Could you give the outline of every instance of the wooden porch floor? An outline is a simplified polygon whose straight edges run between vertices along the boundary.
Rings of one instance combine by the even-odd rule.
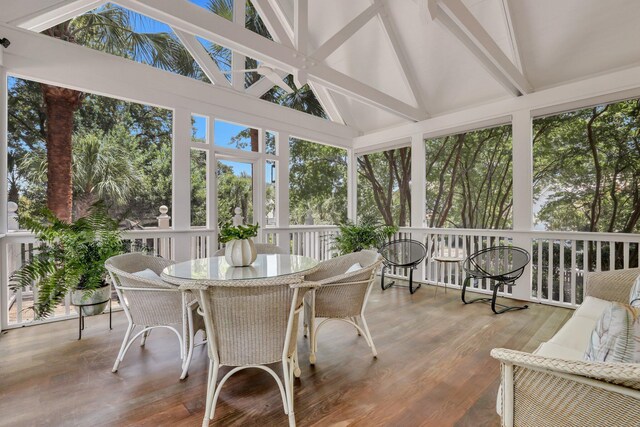
[[[499,420],[494,410],[499,378],[499,364],[488,355],[493,347],[504,347],[529,351],[551,337],[572,314],[571,310],[533,304],[530,309],[494,316],[486,304],[462,305],[458,291],[440,289],[436,300],[433,286],[424,286],[412,297],[406,288],[392,288],[383,292],[376,286],[371,295],[367,318],[380,356],[373,359],[363,339],[345,324],[337,321],[324,327],[319,338],[318,360],[314,368],[308,365],[308,343],[300,335],[299,344],[302,376],[295,386],[295,410],[298,426],[498,426]],[[147,425],[196,426],[202,423],[208,363],[205,347],[196,348],[189,377],[179,382],[179,355],[176,338],[168,331],[156,330],[150,336],[144,349],[134,344],[115,375],[110,371],[126,327],[124,312],[114,313],[114,331],[108,332],[108,316],[88,318],[82,341],[77,341],[77,321],[67,321],[3,332],[0,338],[0,425],[23,426],[104,426]],[[287,425],[279,394],[273,379],[261,370],[246,370],[232,376],[223,389],[212,425]]]

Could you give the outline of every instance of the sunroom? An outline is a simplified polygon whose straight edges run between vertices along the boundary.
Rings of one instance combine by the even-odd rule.
[[[0,152],[0,293],[0,425],[423,425],[586,426],[637,425],[640,417],[640,123],[640,4],[634,1],[412,0],[30,0],[5,2],[0,12]]]

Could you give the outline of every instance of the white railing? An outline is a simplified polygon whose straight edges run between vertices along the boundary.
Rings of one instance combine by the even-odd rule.
[[[33,314],[30,308],[37,297],[37,290],[31,287],[21,290],[11,291],[9,284],[11,274],[28,261],[36,244],[36,240],[31,233],[18,231],[9,233],[0,239],[0,252],[2,256],[2,264],[0,282],[0,299],[2,306],[0,313],[2,329],[12,328],[26,325],[76,317],[68,295],[51,317],[43,321],[34,321]],[[186,231],[179,231],[154,229],[123,231],[123,239],[127,244],[128,249],[134,251],[144,251],[154,255],[170,259],[183,260],[206,257],[211,253],[211,245],[215,245],[216,230],[198,229]],[[114,307],[117,307],[117,301],[114,296]]]
[[[585,273],[589,272],[638,267],[640,263],[640,235],[634,234],[571,232],[454,229],[407,228],[400,229],[399,237],[407,236],[424,243],[427,248],[427,258],[413,278],[425,283],[445,285],[460,289],[466,276],[464,272],[454,264],[436,265],[432,255],[443,253],[463,257],[483,248],[498,245],[512,245],[521,247],[531,253],[531,261],[522,277],[513,288],[505,289],[502,295],[535,302],[573,308],[582,303],[583,298]],[[474,284],[476,292],[487,293],[491,291],[490,283],[482,282]]]
[[[638,267],[640,260],[640,235],[605,233],[587,233],[497,230],[437,229],[405,227],[395,237],[419,240],[427,246],[427,257],[414,274],[414,281],[460,289],[466,276],[461,266],[454,264],[437,265],[432,256],[439,253],[462,257],[481,249],[497,245],[512,245],[524,248],[531,254],[531,262],[514,288],[502,290],[501,295],[530,301],[573,308],[582,303],[585,272]],[[35,323],[28,309],[36,295],[33,289],[9,291],[9,275],[27,261],[31,249],[35,243],[33,236],[23,232],[12,232],[0,238],[0,248],[2,255],[2,274],[0,278],[2,329]],[[183,231],[153,229],[124,232],[124,238],[136,249],[144,249],[156,255],[180,261],[210,256],[218,247],[216,230],[198,229]],[[258,240],[287,248],[294,254],[309,256],[321,260],[334,256],[333,239],[339,229],[335,226],[293,226],[281,228],[263,228]],[[75,317],[67,298],[52,320]],[[491,283],[483,281],[473,284],[474,292],[491,293]],[[395,269],[388,274],[403,278],[409,277],[405,269]]]

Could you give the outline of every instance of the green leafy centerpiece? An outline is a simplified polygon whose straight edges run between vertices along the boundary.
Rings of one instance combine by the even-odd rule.
[[[124,247],[118,227],[117,222],[110,218],[103,207],[95,205],[87,216],[70,223],[59,220],[53,213],[47,210],[42,212],[42,218],[24,217],[20,218],[21,226],[34,233],[39,244],[29,251],[29,260],[11,276],[10,288],[14,290],[23,289],[33,285],[37,291],[37,298],[34,302],[33,308],[36,318],[45,318],[51,315],[70,291],[73,305],[86,305],[110,300],[111,286],[106,280],[107,274],[103,264],[110,257],[124,252]],[[82,307],[84,315],[100,314],[108,304],[107,303]]]
[[[239,267],[248,266],[255,261],[257,255],[254,243],[252,238],[257,236],[259,224],[243,226],[243,225],[234,226],[231,222],[222,224],[219,235],[219,242],[225,244],[225,258],[228,264],[235,267]]]

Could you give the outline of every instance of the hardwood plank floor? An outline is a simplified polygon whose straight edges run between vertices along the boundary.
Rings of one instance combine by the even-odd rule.
[[[494,410],[499,378],[499,364],[488,355],[492,348],[503,347],[530,351],[552,336],[572,314],[571,310],[533,304],[530,309],[495,316],[485,304],[462,305],[457,290],[439,291],[436,300],[433,287],[424,286],[412,296],[406,288],[396,287],[383,292],[377,285],[371,294],[367,318],[379,355],[373,360],[364,340],[345,324],[338,322],[325,326],[320,335],[316,366],[308,365],[308,344],[300,334],[299,347],[302,376],[295,386],[295,410],[298,426],[498,426],[500,421]],[[108,332],[108,317],[104,315],[87,319],[82,341],[77,341],[77,320],[6,331],[0,337],[0,426],[196,426],[202,423],[208,361],[205,347],[196,348],[188,379],[179,382],[180,366],[177,340],[170,331],[156,330],[150,335],[145,348],[133,345],[116,375],[110,372],[127,324],[124,312],[114,313],[114,331]],[[225,384],[211,425],[287,425],[277,387],[268,373],[247,369],[235,375]]]

